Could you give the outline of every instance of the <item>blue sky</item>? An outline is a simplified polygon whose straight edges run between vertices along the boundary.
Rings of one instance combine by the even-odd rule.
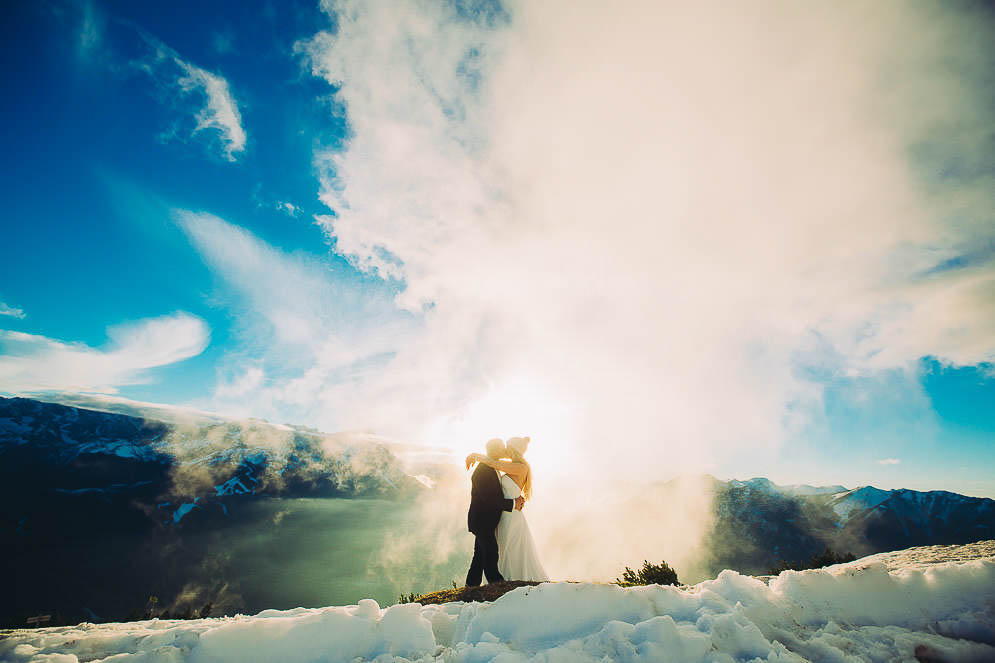
[[[649,475],[701,470],[727,477],[768,476],[777,481],[942,489],[995,497],[995,222],[992,218],[992,110],[991,11],[889,9],[846,50],[835,39],[860,19],[843,9],[827,17],[761,11],[693,39],[719,9],[652,22],[625,11],[602,17],[591,7],[563,23],[551,7],[413,2],[391,8],[346,2],[326,10],[311,2],[152,3],[6,2],[1,29],[4,235],[0,253],[0,392],[83,391],[310,425],[327,430],[364,429],[407,440],[471,448],[488,437],[527,434],[552,441],[536,458],[552,465],[566,453],[595,467],[606,438],[619,450],[618,471],[633,454],[650,454]],[[899,67],[886,54],[927,25],[933,45]]]
[[[8,165],[4,186],[10,204],[5,225],[9,236],[3,262],[3,301],[24,311],[24,318],[4,317],[7,328],[98,347],[107,343],[107,326],[186,310],[206,321],[213,341],[202,354],[163,370],[152,385],[132,385],[127,395],[179,401],[210,393],[219,352],[233,337],[228,313],[211,303],[212,274],[172,217],[174,208],[204,209],[237,220],[263,241],[288,252],[309,252],[336,266],[346,279],[364,280],[345,260],[336,261],[321,230],[309,221],[315,211],[329,212],[316,200],[317,184],[309,165],[315,144],[337,145],[347,129],[326,82],[305,75],[293,53],[294,41],[329,21],[314,5],[283,6],[280,12],[262,5],[217,6],[212,18],[198,2],[172,6],[139,6],[132,3],[16,3],[7,9],[3,82],[7,117],[4,123]],[[188,61],[209,71],[224,71],[244,125],[252,128],[244,148],[227,158],[222,131],[210,128],[193,133],[204,94],[183,95],[166,73],[152,75],[142,71],[155,48],[144,39],[155,40]],[[192,11],[206,19],[191,25],[186,18]]]

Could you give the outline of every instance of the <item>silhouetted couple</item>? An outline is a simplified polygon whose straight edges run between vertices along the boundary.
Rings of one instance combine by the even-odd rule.
[[[472,475],[471,501],[468,513],[468,530],[475,535],[474,553],[466,579],[466,586],[479,586],[483,575],[489,583],[514,580],[547,581],[548,577],[539,561],[532,535],[522,511],[525,503],[532,495],[532,471],[524,456],[530,441],[529,437],[514,437],[505,442],[495,438],[487,442],[485,455],[473,453],[466,458],[467,470],[475,463],[480,463]]]

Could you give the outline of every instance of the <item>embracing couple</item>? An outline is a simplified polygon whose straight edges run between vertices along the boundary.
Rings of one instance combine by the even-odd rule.
[[[521,509],[532,496],[532,476],[530,467],[524,457],[530,441],[530,437],[513,437],[504,442],[500,439],[493,439],[487,442],[485,455],[474,453],[465,458],[467,470],[479,463],[472,476],[471,502],[468,513],[468,530],[475,535],[474,553],[466,579],[466,586],[480,586],[482,574],[491,583],[512,580],[545,581],[549,579],[539,561],[532,535]]]

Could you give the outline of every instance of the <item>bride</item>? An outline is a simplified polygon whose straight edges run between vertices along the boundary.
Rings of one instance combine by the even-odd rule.
[[[495,533],[499,550],[498,569],[505,580],[548,581],[548,576],[540,563],[533,538],[527,522],[521,510],[503,511]],[[466,458],[468,468],[477,461],[505,474],[500,479],[505,498],[512,499],[522,496],[528,501],[532,495],[532,478],[531,469],[524,456],[530,441],[530,437],[514,437],[507,440],[506,447],[511,461],[497,460],[481,454],[472,454]]]

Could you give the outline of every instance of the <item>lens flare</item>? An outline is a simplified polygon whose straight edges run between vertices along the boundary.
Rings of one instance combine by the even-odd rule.
[[[483,397],[470,403],[456,414],[439,419],[429,432],[429,439],[433,442],[450,448],[457,454],[465,454],[476,451],[482,452],[485,441],[495,437],[505,439],[515,436],[529,436],[532,440],[527,453],[528,460],[536,468],[562,467],[570,447],[571,433],[571,407],[540,378],[522,376],[491,386]]]

